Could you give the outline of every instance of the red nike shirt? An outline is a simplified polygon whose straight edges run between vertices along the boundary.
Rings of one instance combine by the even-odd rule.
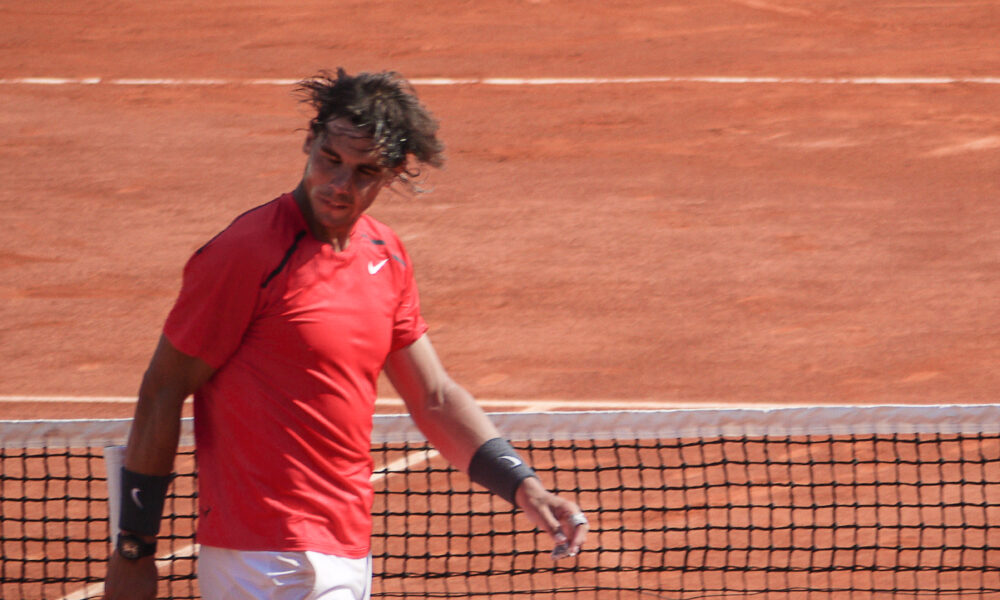
[[[370,550],[372,492],[370,440],[378,376],[389,353],[413,343],[428,330],[420,314],[418,294],[409,259],[398,237],[386,226],[366,215],[357,222],[347,249],[340,253],[312,237],[294,199],[288,194],[243,215],[191,257],[185,268],[181,293],[167,319],[164,333],[178,350],[206,361],[218,371],[195,395],[195,425],[199,473],[199,543],[241,550],[298,551],[312,550],[352,558],[366,557]]]

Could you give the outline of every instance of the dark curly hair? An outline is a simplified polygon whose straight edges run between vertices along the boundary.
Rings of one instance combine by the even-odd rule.
[[[407,156],[413,156],[419,163],[437,167],[442,167],[444,146],[437,138],[438,122],[419,101],[415,92],[407,81],[396,72],[362,73],[351,77],[340,67],[334,75],[326,71],[297,83],[296,92],[317,111],[310,123],[310,130],[317,135],[324,134],[327,122],[346,117],[355,127],[371,136],[383,167],[393,170],[400,168],[398,178],[407,183],[419,174],[419,170],[407,167]]]

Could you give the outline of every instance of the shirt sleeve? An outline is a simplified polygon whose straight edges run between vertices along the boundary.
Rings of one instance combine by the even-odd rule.
[[[214,368],[219,369],[238,348],[254,314],[260,290],[261,275],[248,258],[251,252],[239,250],[237,245],[223,233],[194,254],[185,265],[181,290],[164,326],[164,334],[177,349],[184,353],[201,359]]]
[[[428,331],[428,326],[421,314],[419,296],[414,274],[409,257],[405,253],[401,246],[398,251],[402,254],[402,260],[406,265],[404,282],[395,316],[391,351],[396,351],[412,344]]]

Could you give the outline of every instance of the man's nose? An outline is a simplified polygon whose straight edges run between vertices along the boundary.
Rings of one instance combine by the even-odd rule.
[[[329,180],[330,187],[339,193],[344,193],[348,192],[352,189],[354,180],[353,171],[349,168],[342,166],[334,170]]]

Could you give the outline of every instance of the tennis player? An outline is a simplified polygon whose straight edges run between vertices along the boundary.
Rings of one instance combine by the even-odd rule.
[[[490,422],[469,393],[450,378],[431,344],[421,312],[411,259],[393,231],[365,213],[389,184],[411,185],[421,165],[441,166],[443,153],[435,121],[405,80],[393,73],[347,75],[341,70],[302,81],[298,89],[315,110],[303,146],[307,159],[302,178],[295,190],[244,214],[195,253],[185,266],[182,286],[142,382],[122,473],[121,534],[109,563],[105,598],[154,599],[158,582],[154,558],[163,504],[177,449],[182,403],[194,393],[196,447],[199,461],[199,585],[205,600],[246,598],[360,600],[370,597],[372,509],[370,438],[378,374],[384,370],[418,426],[444,457],[478,483],[522,509],[528,518],[551,535],[558,552],[578,553],[589,529],[585,517],[574,502],[550,493]]]

